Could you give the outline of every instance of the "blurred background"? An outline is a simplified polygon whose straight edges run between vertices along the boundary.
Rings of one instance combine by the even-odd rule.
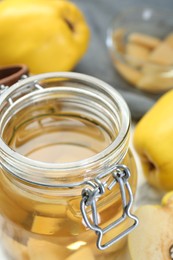
[[[106,40],[107,30],[111,25],[112,19],[119,15],[120,12],[125,11],[138,7],[142,5],[145,8],[151,8],[154,10],[156,7],[161,10],[165,11],[173,9],[173,0],[147,0],[143,1],[137,0],[120,0],[122,1],[110,0],[105,1],[103,0],[90,0],[86,1],[80,0],[73,0],[73,2],[78,5],[85,15],[91,31],[91,38],[89,47],[87,52],[84,57],[75,69],[75,71],[88,74],[99,78],[107,82],[117,89],[123,96],[127,102],[130,108],[132,116],[134,120],[139,120],[143,115],[155,102],[160,96],[160,94],[151,94],[143,92],[131,86],[129,88],[129,83],[126,82],[113,67],[106,45]]]

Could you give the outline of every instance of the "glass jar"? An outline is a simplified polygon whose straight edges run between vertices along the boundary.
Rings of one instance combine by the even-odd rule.
[[[136,187],[136,172],[135,163],[129,147],[130,125],[130,117],[128,108],[125,102],[115,89],[98,79],[85,75],[74,73],[48,73],[23,79],[4,91],[0,98],[0,142],[1,160],[0,197],[1,243],[8,259],[21,260],[33,260],[44,259],[49,260],[60,259],[64,260],[83,259],[94,260],[98,255],[102,259],[112,259],[125,244],[125,237],[138,223],[137,218],[130,212]]]

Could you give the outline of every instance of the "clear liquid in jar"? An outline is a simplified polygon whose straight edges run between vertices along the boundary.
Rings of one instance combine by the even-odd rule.
[[[64,163],[77,161],[81,160],[86,159],[100,152],[106,148],[111,142],[111,138],[107,132],[102,128],[94,123],[82,118],[69,117],[65,116],[57,117],[59,116],[52,116],[51,118],[47,116],[43,116],[43,117],[39,119],[33,119],[29,121],[24,122],[19,128],[15,129],[13,133],[13,137],[10,141],[8,145],[14,150],[23,155],[31,159],[44,162],[53,163]]]
[[[11,182],[2,177],[1,182],[1,191],[0,199],[1,203],[0,210],[8,219],[3,228],[2,240],[9,259],[20,260],[39,260],[41,255],[41,260],[72,260],[81,258],[91,260],[97,259],[98,255],[102,259],[111,259],[112,253],[123,246],[124,241],[106,252],[100,252],[96,247],[96,241],[97,237],[93,231],[86,230],[80,216],[76,214],[76,208],[79,211],[81,196],[63,197],[59,197],[58,200],[53,197],[51,203],[46,200],[46,196],[37,200],[37,196],[28,194],[21,191],[19,193]],[[7,144],[14,150],[22,155],[34,160],[50,163],[64,163],[77,161],[86,159],[102,151],[111,144],[115,137],[103,126],[94,121],[79,115],[64,113],[57,106],[53,106],[47,103],[47,104],[37,108],[37,112],[30,107],[19,113],[8,122],[3,137]],[[100,213],[100,221],[108,225],[113,221],[111,215],[115,220],[121,212],[121,198],[117,196],[117,199],[106,204]],[[117,234],[122,230],[118,229]]]

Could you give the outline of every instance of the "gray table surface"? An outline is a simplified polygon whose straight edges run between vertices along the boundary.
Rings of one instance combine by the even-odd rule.
[[[123,80],[113,67],[112,63],[109,56],[107,48],[105,42],[107,29],[113,17],[115,17],[123,10],[134,7],[141,4],[146,7],[154,8],[156,6],[161,9],[167,10],[173,8],[173,0],[144,0],[146,1],[138,0],[72,0],[84,13],[91,30],[91,38],[89,47],[87,53],[75,69],[75,71],[82,73],[88,74],[96,77],[105,81],[111,85],[119,91],[125,99],[131,111],[132,117],[133,119],[137,120],[141,118],[155,102],[159,97],[155,95],[141,93],[141,91],[132,87],[129,87],[129,84]]]

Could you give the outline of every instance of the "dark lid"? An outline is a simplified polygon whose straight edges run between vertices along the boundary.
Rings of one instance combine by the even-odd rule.
[[[11,65],[13,66],[0,67],[0,85],[10,86],[17,82],[19,80],[20,80],[22,75],[28,75],[29,71],[28,72],[28,67],[25,65]]]

